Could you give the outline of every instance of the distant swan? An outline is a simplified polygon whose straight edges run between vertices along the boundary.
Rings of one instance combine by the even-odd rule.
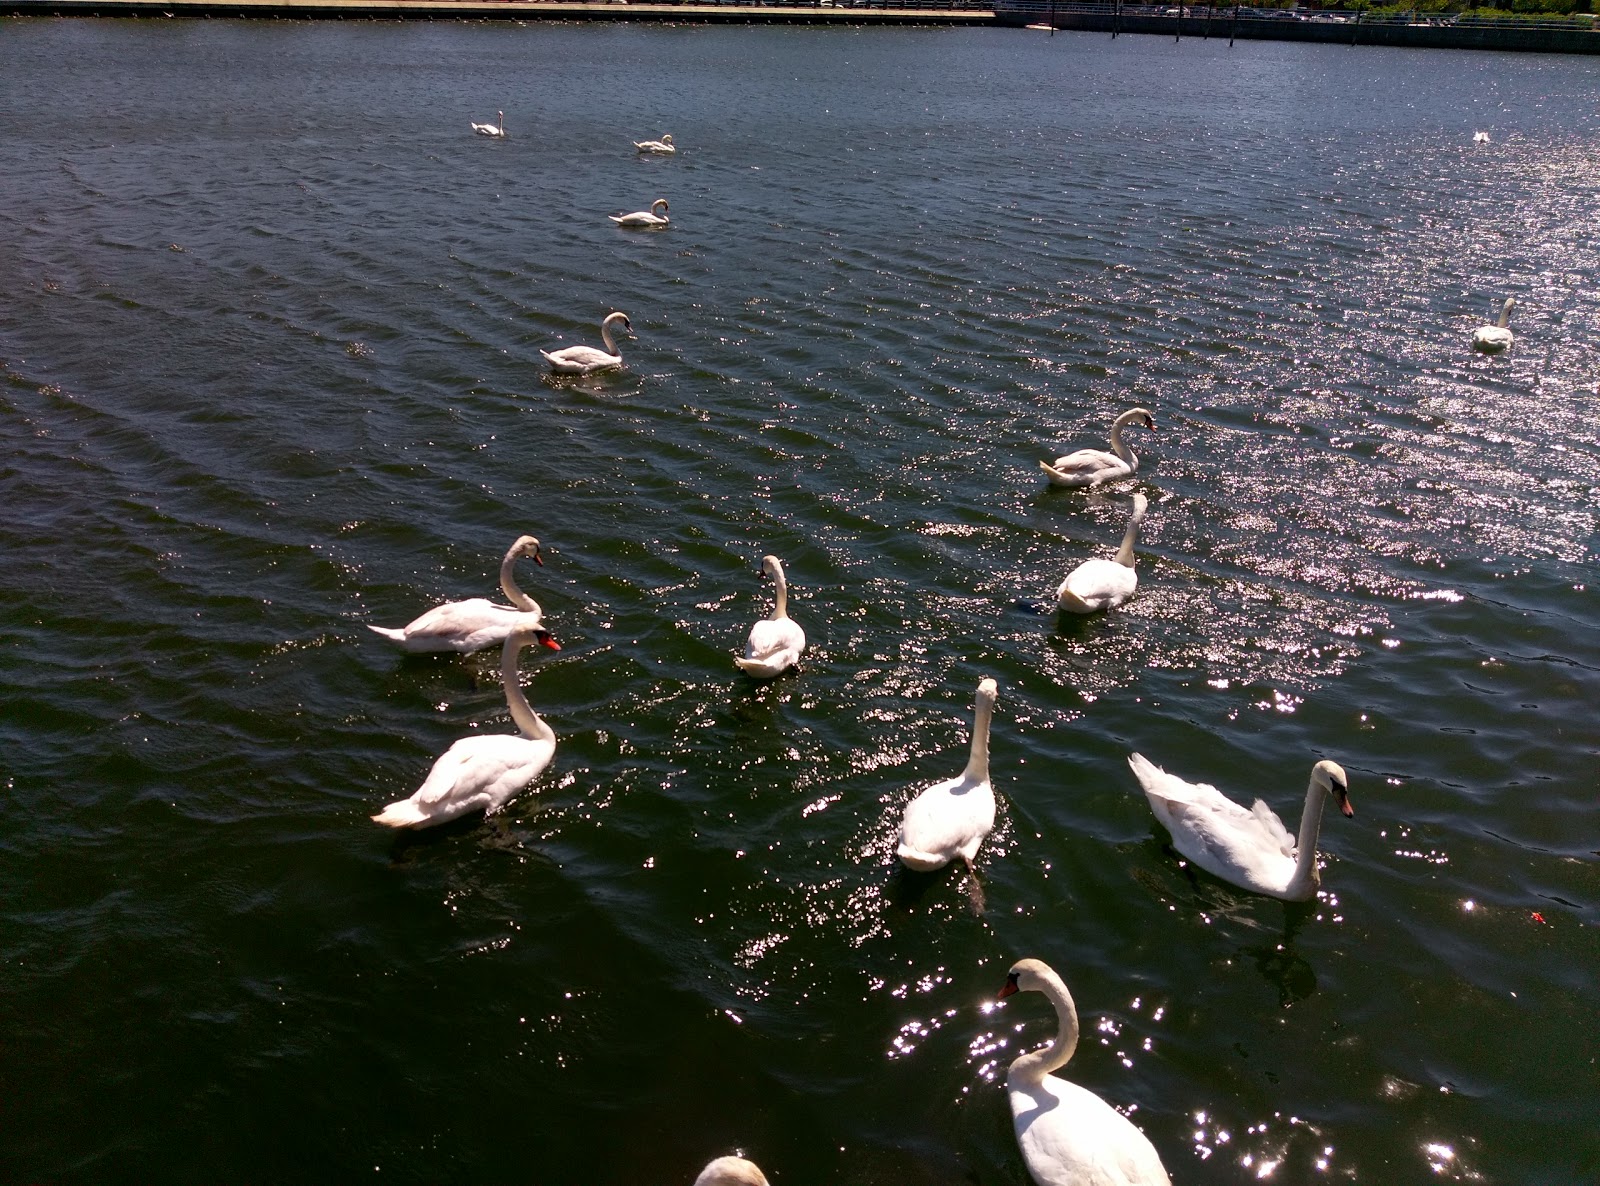
[[[1471,341],[1474,349],[1486,353],[1499,353],[1513,344],[1513,333],[1507,328],[1511,310],[1515,304],[1514,298],[1508,297],[1505,301],[1498,319],[1494,325],[1483,325],[1474,330]]]
[[[642,142],[634,142],[634,145],[639,152],[661,154],[672,154],[677,151],[671,134],[665,134],[658,140],[649,140]]]
[[[504,122],[503,110],[497,113],[497,124],[471,122],[472,131],[478,134],[493,137],[506,137]]]
[[[582,375],[597,371],[622,367],[623,360],[612,336],[611,327],[618,323],[631,334],[631,323],[624,313],[612,312],[601,322],[601,333],[605,350],[583,345],[570,347],[554,351],[541,351],[542,356],[549,362],[552,370],[558,373]]]
[[[996,805],[989,772],[989,739],[992,714],[998,697],[996,680],[986,677],[977,685],[969,760],[961,774],[923,789],[904,810],[897,848],[898,859],[910,869],[933,872],[960,857],[975,880],[974,859],[982,842],[994,827]],[[974,905],[981,908],[981,895],[974,891]]]
[[[369,628],[412,652],[455,651],[459,653],[471,653],[500,643],[518,626],[538,626],[542,623],[543,609],[516,584],[514,567],[519,556],[531,556],[538,565],[543,565],[539,541],[529,534],[518,538],[503,557],[500,573],[500,587],[511,604],[503,605],[481,598],[445,603],[430,609],[399,630],[369,624]]]
[[[495,813],[550,764],[556,747],[556,735],[530,706],[520,686],[518,666],[519,651],[535,642],[557,651],[560,645],[540,626],[523,626],[508,635],[503,645],[501,671],[508,707],[521,735],[478,735],[460,739],[436,760],[422,786],[409,798],[392,803],[371,819],[387,826],[421,828],[439,824],[476,810]]]
[[[754,1163],[739,1157],[719,1157],[709,1163],[696,1179],[694,1186],[769,1186],[768,1180]]]
[[[662,198],[653,201],[649,212],[636,212],[619,215],[607,216],[615,223],[622,227],[635,228],[661,228],[669,225],[668,211],[669,207],[666,199]],[[662,212],[659,216],[654,211],[659,207]]]
[[[1129,424],[1138,424],[1155,432],[1156,424],[1151,413],[1143,408],[1133,408],[1117,417],[1109,430],[1112,452],[1090,449],[1082,449],[1056,459],[1054,463],[1040,462],[1040,467],[1052,484],[1071,487],[1094,486],[1132,476],[1138,470],[1139,460],[1122,439],[1122,429]]]
[[[1058,1035],[1046,1046],[1015,1058],[1007,1072],[1007,1090],[1017,1142],[1033,1180],[1041,1186],[1170,1186],[1170,1180],[1153,1145],[1133,1123],[1091,1091],[1049,1073],[1070,1061],[1079,1039],[1080,1026],[1073,998],[1061,979],[1045,962],[1026,958],[1014,964],[998,997],[1002,1000],[1019,991],[1040,991],[1053,1003],[1058,1019]]]
[[[1475,131],[1473,138],[1474,143],[1487,143],[1491,140],[1488,133],[1484,131]]]
[[[782,563],[776,556],[766,555],[761,560],[762,570],[773,578],[775,585],[775,606],[769,617],[756,622],[750,631],[743,658],[735,658],[735,662],[745,673],[758,678],[773,678],[797,663],[806,644],[805,634],[801,626],[787,616],[787,583]]]
[[[1134,494],[1132,501],[1132,510],[1121,545],[1113,560],[1096,558],[1084,561],[1072,570],[1057,589],[1057,598],[1060,609],[1068,612],[1086,614],[1121,606],[1133,596],[1137,587],[1134,546],[1137,531],[1146,513],[1148,502],[1143,494]]]
[[[1344,770],[1333,761],[1321,760],[1313,768],[1300,823],[1299,839],[1293,838],[1277,815],[1258,798],[1248,811],[1208,784],[1193,784],[1169,774],[1135,752],[1128,761],[1156,817],[1171,835],[1173,849],[1209,873],[1243,888],[1289,901],[1307,901],[1316,895],[1320,879],[1315,857],[1325,800],[1330,794],[1346,817],[1354,817]]]

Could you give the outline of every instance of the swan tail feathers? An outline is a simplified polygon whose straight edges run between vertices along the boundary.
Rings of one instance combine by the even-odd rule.
[[[371,820],[386,826],[398,828],[414,826],[427,822],[429,818],[414,801],[407,799],[388,805],[381,813],[371,816]]]
[[[398,643],[403,643],[407,640],[404,629],[388,628],[367,624],[368,629]]]
[[[925,852],[904,841],[897,846],[897,857],[907,867],[915,871],[930,872],[942,868],[952,859],[947,855]]]
[[[774,677],[782,673],[790,665],[786,663],[775,663],[769,660],[735,657],[734,661],[741,671],[758,678]]]

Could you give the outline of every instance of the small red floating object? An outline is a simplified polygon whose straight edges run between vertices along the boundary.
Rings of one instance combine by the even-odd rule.
[[[1534,922],[1545,925],[1546,921],[1543,915],[1539,912],[1536,911],[1531,913],[1531,917]]]

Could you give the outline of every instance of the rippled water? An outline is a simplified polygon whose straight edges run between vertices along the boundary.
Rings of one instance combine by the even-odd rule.
[[[991,31],[8,20],[3,27],[0,565],[0,971],[6,1177],[18,1181],[688,1182],[709,1156],[742,1147],[782,1183],[1025,1183],[1001,1088],[1005,1062],[1051,1030],[1043,1000],[989,1004],[1018,956],[1050,961],[1076,993],[1087,1036],[1069,1072],[1139,1121],[1178,1182],[1593,1182],[1599,1175],[1596,631],[1598,62],[1588,59]],[[543,539],[548,566],[522,573],[566,649],[523,659],[524,685],[561,738],[553,767],[504,814],[399,839],[368,821],[462,734],[509,729],[494,656],[401,657],[363,627],[493,589],[500,554],[523,531]],[[1302,908],[1249,896],[1179,866],[1124,766],[1130,750],[1296,817],[1309,764],[1329,755],[1349,770],[1357,818],[1328,820],[1323,897]],[[1001,821],[979,857],[987,908],[975,917],[961,877],[897,873],[891,840],[909,794],[962,765],[974,686],[999,680],[993,755]],[[1045,489],[1036,461],[1087,443],[1136,401],[1157,414],[1139,480],[1091,494]],[[764,687],[738,676],[729,658],[768,601],[757,561],[784,556],[811,646],[801,673]],[[1150,497],[1135,601],[1087,622],[1046,611],[1066,568],[1115,548],[1134,489]],[[536,349],[589,340],[612,307],[633,318],[623,374],[552,382]],[[1512,353],[1474,357],[1465,340],[1513,294]],[[603,216],[670,199],[670,231],[629,235]],[[673,131],[678,158],[637,158],[628,141]],[[503,107],[511,137],[492,143],[466,129]]]

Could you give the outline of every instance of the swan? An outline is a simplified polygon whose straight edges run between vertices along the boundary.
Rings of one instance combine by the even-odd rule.
[[[1054,463],[1040,462],[1040,467],[1052,484],[1071,487],[1095,486],[1132,476],[1139,467],[1138,458],[1122,439],[1122,429],[1129,424],[1137,424],[1155,432],[1156,424],[1151,413],[1145,408],[1133,408],[1118,416],[1111,425],[1110,438],[1112,452],[1090,449],[1082,449],[1056,459]]]
[[[769,1186],[767,1179],[755,1164],[742,1158],[729,1156],[717,1158],[708,1164],[696,1179],[694,1186]]]
[[[668,211],[669,207],[666,199],[662,198],[652,202],[649,212],[636,212],[619,215],[608,216],[613,222],[622,227],[635,228],[662,228],[669,225]],[[662,210],[659,216],[655,212],[658,206]]]
[[[796,664],[806,644],[805,634],[800,625],[787,616],[787,583],[782,563],[776,556],[766,555],[761,560],[762,571],[771,576],[775,584],[775,606],[769,617],[755,623],[751,629],[742,658],[735,658],[736,665],[746,673],[757,678],[772,678]]]
[[[471,653],[503,642],[512,630],[520,626],[538,626],[542,621],[543,609],[516,585],[514,567],[519,556],[531,556],[538,565],[543,565],[539,541],[529,534],[518,538],[504,556],[500,571],[500,587],[511,604],[503,605],[479,598],[441,604],[427,611],[401,629],[386,628],[369,624],[369,629],[390,639],[409,652],[434,652],[451,650],[461,653]]]
[[[1068,612],[1086,614],[1120,606],[1132,597],[1137,587],[1134,546],[1137,530],[1146,513],[1148,502],[1143,494],[1134,494],[1132,502],[1132,510],[1121,546],[1112,560],[1096,558],[1084,561],[1069,573],[1056,591],[1059,608]]]
[[[649,140],[642,142],[633,142],[639,153],[672,154],[677,151],[671,134],[665,134],[658,140]]]
[[[1471,342],[1474,349],[1486,353],[1499,353],[1513,344],[1513,333],[1507,328],[1511,310],[1515,304],[1514,298],[1507,296],[1497,322],[1493,325],[1480,326],[1473,332]]]
[[[1068,1063],[1079,1041],[1080,1025],[1072,996],[1058,975],[1047,964],[1035,959],[1023,959],[1012,966],[998,999],[1004,999],[1019,991],[1040,991],[1055,1005],[1059,1032],[1049,1045],[1017,1057],[1007,1072],[1007,1090],[1017,1141],[1032,1179],[1040,1186],[1171,1186],[1169,1178],[1152,1143],[1132,1122],[1090,1090],[1049,1073]]]
[[[1474,143],[1487,143],[1491,140],[1488,133],[1484,131],[1475,131],[1473,137]]]
[[[521,649],[536,642],[555,651],[561,648],[547,630],[535,625],[522,625],[510,633],[503,644],[501,670],[508,707],[521,735],[477,735],[458,740],[435,761],[422,786],[408,798],[390,804],[371,819],[385,826],[422,828],[440,824],[477,809],[493,814],[550,764],[556,747],[555,733],[532,709],[519,683],[518,658]]]
[[[960,856],[971,873],[978,848],[994,826],[996,806],[989,774],[989,742],[990,724],[997,697],[996,680],[986,677],[977,685],[969,760],[961,775],[927,787],[908,804],[903,816],[897,848],[898,859],[909,868],[918,871],[935,871]]]
[[[541,351],[542,356],[549,362],[552,370],[558,373],[583,375],[602,370],[618,368],[624,364],[610,331],[613,324],[619,324],[631,335],[631,323],[624,313],[612,312],[601,322],[601,335],[605,346],[604,350],[589,346],[580,345],[553,351]]]
[[[506,137],[503,111],[498,111],[497,116],[498,123],[494,124],[471,122],[472,131],[478,134],[493,137]]]
[[[1206,871],[1235,885],[1291,902],[1313,899],[1321,882],[1315,856],[1325,799],[1331,794],[1345,817],[1354,817],[1345,772],[1338,764],[1327,760],[1316,762],[1311,774],[1297,840],[1291,836],[1278,816],[1258,798],[1248,811],[1208,784],[1193,784],[1169,774],[1135,752],[1128,760],[1158,820],[1170,832],[1173,848]]]

